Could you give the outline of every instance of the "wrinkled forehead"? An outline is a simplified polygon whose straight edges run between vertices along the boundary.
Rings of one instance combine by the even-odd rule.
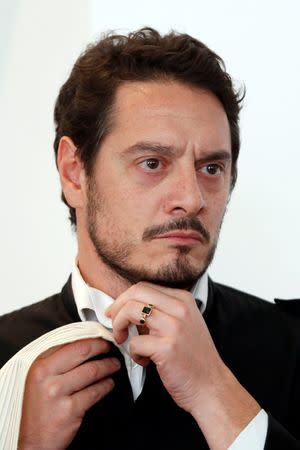
[[[222,104],[214,94],[206,90],[188,86],[180,82],[162,81],[151,81],[147,82],[127,82],[120,85],[116,92],[113,111],[113,126],[110,136],[122,142],[126,147],[140,141],[152,141],[167,146],[186,148],[187,146],[209,150],[222,149],[230,151],[231,147],[230,129],[228,120]]]

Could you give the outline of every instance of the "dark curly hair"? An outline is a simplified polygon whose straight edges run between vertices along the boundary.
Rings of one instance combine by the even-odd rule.
[[[164,35],[151,28],[144,28],[126,35],[107,34],[94,44],[88,46],[84,53],[80,55],[73,68],[69,77],[60,90],[55,106],[54,116],[56,133],[54,147],[56,157],[61,136],[67,135],[72,139],[77,148],[78,155],[83,163],[87,176],[91,175],[94,162],[102,139],[109,132],[111,115],[116,89],[123,81],[135,81],[174,80],[211,91],[221,102],[227,115],[230,126],[232,150],[232,188],[235,183],[237,175],[237,169],[236,165],[240,147],[239,128],[239,113],[244,94],[235,90],[230,76],[226,71],[224,63],[220,57],[201,42],[187,34],[181,34],[174,31]],[[62,192],[62,200],[69,206],[71,223],[76,226],[76,220],[75,209],[68,205]]]

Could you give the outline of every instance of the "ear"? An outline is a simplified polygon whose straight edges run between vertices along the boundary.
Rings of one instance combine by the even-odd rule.
[[[60,140],[57,156],[57,164],[59,172],[62,189],[65,197],[69,205],[74,208],[78,208],[83,207],[84,203],[85,183],[85,172],[81,161],[76,153],[77,149],[72,140],[68,136],[63,136]]]

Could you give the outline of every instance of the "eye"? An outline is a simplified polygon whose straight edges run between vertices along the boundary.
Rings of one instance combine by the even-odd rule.
[[[141,167],[147,170],[154,170],[160,168],[161,164],[160,160],[156,158],[148,158],[140,163]]]
[[[221,173],[223,169],[219,164],[213,163],[211,163],[201,168],[203,169],[200,169],[209,175],[216,175]]]

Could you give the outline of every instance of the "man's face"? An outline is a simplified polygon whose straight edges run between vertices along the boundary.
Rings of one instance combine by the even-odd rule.
[[[132,82],[121,85],[116,95],[113,129],[103,141],[96,160],[92,176],[88,178],[86,213],[86,229],[100,259],[117,274],[132,283],[142,280],[169,286],[189,288],[205,270],[212,260],[230,191],[231,173],[231,145],[229,124],[224,110],[218,99],[211,93],[176,82]]]

